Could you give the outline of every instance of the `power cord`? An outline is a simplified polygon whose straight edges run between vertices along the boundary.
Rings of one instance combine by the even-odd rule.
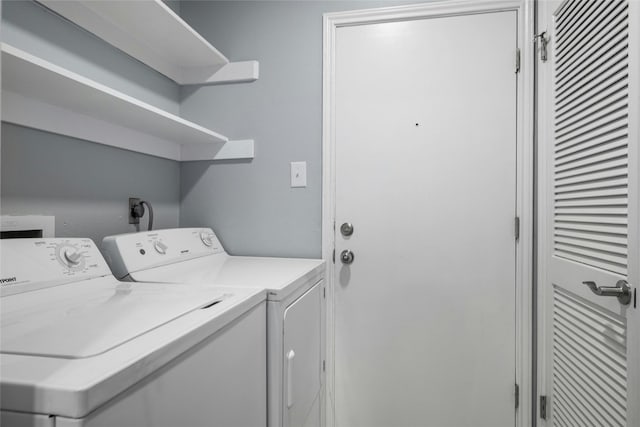
[[[154,218],[153,209],[150,203],[144,200],[140,203],[142,207],[142,205],[146,205],[148,209],[149,213],[148,222],[148,231],[151,231],[153,227],[153,220]]]

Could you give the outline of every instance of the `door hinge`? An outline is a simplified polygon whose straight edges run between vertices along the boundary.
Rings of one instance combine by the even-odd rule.
[[[327,287],[323,288],[323,298],[326,299],[326,288]]]
[[[324,359],[322,362],[322,371],[325,372],[326,372],[326,362]]]
[[[332,254],[332,261],[335,265],[335,247]]]
[[[515,240],[518,241],[520,237],[520,218],[516,216],[515,219],[514,224],[515,236]]]
[[[519,408],[520,398],[519,386],[516,382],[514,390],[515,398],[515,409],[517,409]]]
[[[547,396],[540,396],[539,400],[540,414],[540,418],[544,420],[548,419],[547,418]]]
[[[538,41],[539,41],[539,44],[540,58],[542,62],[546,62],[548,58],[548,46],[549,40],[548,36],[546,32],[541,33],[534,36],[534,43]]]
[[[517,48],[516,50],[515,61],[515,72],[516,74],[520,72],[521,64],[521,52],[520,48]]]

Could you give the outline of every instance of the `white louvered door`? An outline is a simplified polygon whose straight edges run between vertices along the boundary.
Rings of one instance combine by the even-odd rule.
[[[540,138],[542,202],[543,211],[541,249],[542,274],[539,283],[542,301],[543,359],[539,365],[544,373],[539,394],[548,396],[546,420],[538,419],[542,424],[565,427],[640,426],[640,343],[640,327],[635,290],[639,283],[639,243],[638,222],[640,187],[639,182],[638,115],[640,75],[638,71],[639,48],[640,4],[634,0],[569,0],[540,2],[542,27],[549,39],[548,61],[540,63]],[[591,281],[600,287],[615,287],[622,279],[630,285],[631,301],[626,305],[614,296],[597,295],[583,282]]]

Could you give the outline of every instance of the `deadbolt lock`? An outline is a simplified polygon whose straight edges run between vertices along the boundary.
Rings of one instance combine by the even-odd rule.
[[[341,225],[340,230],[341,234],[346,237],[350,236],[353,234],[354,228],[352,224],[347,222],[346,222]]]

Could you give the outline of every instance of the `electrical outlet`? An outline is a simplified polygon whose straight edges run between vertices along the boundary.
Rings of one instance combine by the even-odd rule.
[[[134,209],[139,206],[140,206],[141,199],[139,198],[131,198],[130,196],[129,201],[129,205],[128,214],[129,224],[139,224],[140,220],[140,216],[137,216],[133,215]]]

